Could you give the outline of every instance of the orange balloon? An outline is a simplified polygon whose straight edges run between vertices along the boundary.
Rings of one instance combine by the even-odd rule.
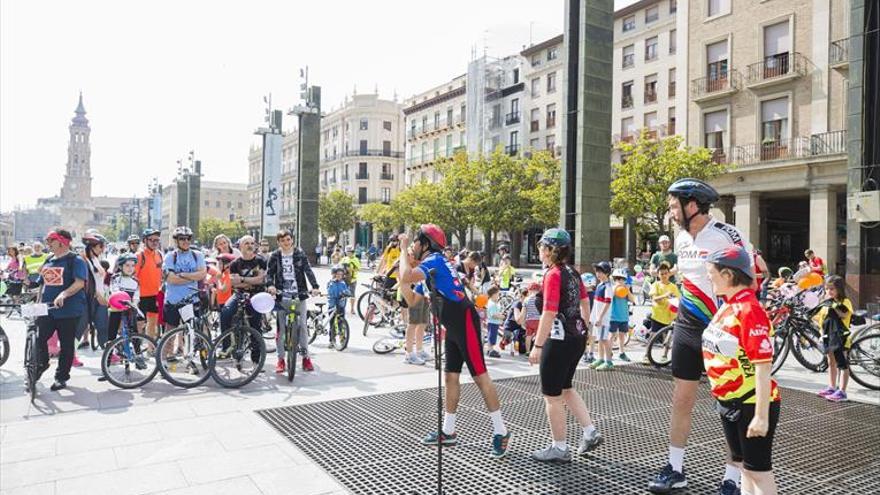
[[[616,297],[625,298],[629,295],[629,291],[627,287],[625,286],[619,286],[615,288],[615,292],[614,293]]]
[[[477,308],[482,309],[486,307],[488,302],[488,296],[485,294],[480,294],[476,296],[475,300],[475,304]]]
[[[797,282],[800,289],[808,289],[819,286],[823,283],[823,277],[818,274],[813,272],[807,275]]]

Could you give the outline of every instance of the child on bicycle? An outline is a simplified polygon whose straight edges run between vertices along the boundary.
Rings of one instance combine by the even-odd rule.
[[[829,386],[821,390],[818,395],[834,402],[840,402],[848,400],[846,390],[849,378],[848,359],[848,353],[850,345],[850,326],[853,309],[852,303],[846,296],[844,278],[835,275],[828,278],[825,287],[826,298],[818,312],[816,317],[822,332],[824,349],[828,359]]]
[[[131,297],[132,303],[136,308],[140,298],[138,281],[135,277],[135,268],[137,259],[135,255],[126,253],[118,257],[115,264],[115,270],[110,282],[110,293],[123,292],[127,293]],[[108,336],[108,343],[117,338],[123,316],[129,312],[116,310],[111,307],[109,311]],[[131,332],[136,332],[136,328],[131,328]]]
[[[671,300],[674,298],[680,298],[680,293],[677,286],[670,281],[671,273],[671,267],[668,262],[664,261],[659,264],[657,272],[660,279],[652,283],[649,295],[652,301],[652,306],[650,319],[650,326],[646,335],[646,341],[650,339],[653,334],[673,322],[675,310]],[[650,364],[646,353],[642,361],[643,364]]]
[[[346,269],[339,265],[334,265],[331,269],[331,274],[332,278],[327,285],[328,309],[328,317],[334,313],[338,314],[344,317],[345,313],[345,305],[348,297],[352,297],[346,278]],[[334,349],[333,335],[331,332],[330,337],[329,347]]]

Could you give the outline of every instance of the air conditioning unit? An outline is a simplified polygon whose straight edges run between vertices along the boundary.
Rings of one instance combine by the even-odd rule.
[[[847,199],[847,207],[848,219],[860,222],[875,222],[880,221],[880,189],[873,191],[868,191],[853,193]]]

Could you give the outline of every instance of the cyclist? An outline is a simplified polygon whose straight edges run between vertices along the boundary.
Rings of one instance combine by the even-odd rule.
[[[445,342],[446,356],[445,374],[446,412],[441,432],[431,432],[421,442],[426,445],[437,445],[440,441],[445,445],[455,445],[458,440],[455,430],[455,421],[461,389],[459,380],[462,366],[466,364],[485,401],[493,425],[492,456],[499,459],[508,453],[511,435],[503,422],[497,391],[487,371],[483,354],[479,318],[473,304],[466,296],[454,269],[441,254],[446,244],[446,236],[440,228],[432,224],[425,224],[420,227],[412,246],[412,251],[408,251],[410,238],[405,234],[400,235],[400,249],[407,254],[408,262],[400,263],[400,281],[404,284],[414,284],[425,282],[431,290],[437,291],[442,302],[439,312],[440,322],[446,330]],[[412,268],[410,262],[417,262],[416,268]]]
[[[163,318],[166,328],[174,328],[180,324],[180,316],[178,310],[175,306],[198,290],[198,285],[206,276],[206,264],[205,259],[201,252],[191,249],[193,234],[191,229],[185,226],[178,226],[173,232],[172,237],[177,247],[165,255],[162,265],[165,281],[163,313]],[[198,311],[197,303],[193,308]]]
[[[49,256],[48,253],[43,252],[43,245],[39,241],[33,242],[33,252],[25,256],[24,259],[25,269],[27,273],[28,285],[32,288],[37,286],[37,282],[39,278],[39,273],[43,264]]]
[[[345,249],[346,255],[340,261],[340,263],[345,270],[346,268],[346,282],[349,286],[350,298],[350,311],[353,316],[355,313],[355,306],[356,302],[355,298],[356,292],[357,278],[361,265],[360,257],[355,255],[353,247],[349,245]]]
[[[81,318],[77,332],[78,338],[82,338],[85,346],[85,333],[91,325],[93,331],[97,333],[97,343],[103,347],[107,340],[108,314],[107,285],[105,284],[106,272],[101,262],[108,241],[100,234],[92,230],[86,233],[81,240],[85,247],[82,256],[89,269],[89,276],[84,291],[87,298],[87,311]],[[73,366],[82,366],[78,359],[74,357]],[[95,334],[91,334],[93,350],[95,348],[94,341]]]
[[[54,308],[50,309],[47,316],[41,316],[36,321],[39,333],[37,352],[37,361],[40,367],[37,378],[49,368],[48,339],[57,331],[60,342],[61,350],[53,384],[50,389],[55,391],[65,388],[70,376],[70,369],[74,359],[76,331],[80,317],[86,313],[86,297],[83,289],[88,278],[88,267],[85,261],[70,250],[72,236],[68,231],[58,228],[47,233],[46,242],[53,255],[42,265],[41,272],[42,286],[39,300],[43,303],[53,304]]]
[[[348,272],[343,266],[336,265],[331,268],[331,279],[328,283],[326,288],[327,292],[327,300],[328,315],[335,313],[344,316],[345,312],[345,299],[352,296],[349,288],[349,284],[344,280]],[[329,348],[335,348],[334,335],[330,334]]]
[[[159,307],[157,303],[157,296],[160,289],[163,276],[162,266],[163,258],[159,246],[159,230],[148,228],[142,232],[144,247],[136,254],[135,276],[139,283],[140,297],[138,308],[146,317],[146,334],[153,338],[157,337]]]
[[[136,254],[139,250],[140,245],[141,241],[140,237],[136,234],[131,234],[127,239],[127,244],[128,252],[132,254]]]
[[[233,318],[238,309],[239,303],[243,293],[253,295],[262,291],[266,283],[267,263],[264,257],[256,253],[257,245],[255,238],[249,235],[245,235],[239,241],[239,248],[241,252],[241,256],[232,261],[229,267],[230,278],[232,286],[235,290],[232,295],[223,306],[220,313],[220,323],[221,331],[229,330]],[[249,307],[245,309],[248,316],[248,325],[259,332],[262,326],[262,315]]]
[[[701,376],[703,372],[702,334],[718,307],[705,262],[709,254],[730,246],[745,246],[742,234],[735,227],[715,220],[709,212],[710,206],[719,200],[716,190],[701,180],[686,178],[675,182],[667,189],[669,211],[681,230],[674,241],[682,295],[673,328],[673,342],[671,366],[674,380],[670,425],[670,439],[668,463],[649,484],[648,489],[654,493],[666,493],[687,486],[683,465],[684,453],[692,422],[692,415]],[[728,461],[719,494],[738,494],[739,469]]]
[[[7,248],[9,260],[5,269],[8,274],[7,284],[7,293],[12,299],[14,303],[18,302],[21,296],[23,286],[26,279],[26,271],[24,267],[24,261],[17,246],[11,246]]]
[[[377,272],[384,277],[385,290],[391,290],[397,284],[398,272],[398,262],[401,252],[398,239],[392,238],[383,253],[380,262]]]
[[[282,228],[275,236],[279,247],[269,256],[267,278],[267,291],[276,296],[276,300],[281,303],[281,308],[277,313],[277,338],[278,359],[276,365],[276,373],[284,373],[286,369],[285,362],[280,350],[284,348],[284,337],[288,315],[291,307],[289,301],[297,299],[301,302],[296,305],[295,322],[297,329],[297,338],[302,356],[302,366],[304,371],[313,371],[314,367],[308,349],[308,338],[306,324],[306,301],[309,295],[306,279],[312,288],[311,294],[316,296],[320,294],[319,285],[304,251],[295,245],[291,231]]]
[[[215,257],[225,254],[230,254],[236,257],[240,256],[241,254],[240,250],[234,247],[229,237],[224,234],[218,234],[213,241],[213,248],[210,253]]]

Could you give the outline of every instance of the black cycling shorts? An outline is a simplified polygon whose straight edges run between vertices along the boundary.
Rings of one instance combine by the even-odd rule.
[[[564,340],[547,339],[544,344],[541,355],[540,366],[539,365],[542,393],[546,396],[560,396],[564,390],[572,388],[572,381],[578,364],[583,355],[586,344],[586,337],[566,335]]]
[[[677,321],[673,325],[673,337],[671,363],[672,373],[675,378],[691,381],[699,381],[704,371],[703,357],[702,352],[702,335],[703,329],[695,329],[684,326]]]
[[[444,299],[441,316],[441,321],[446,330],[445,343],[446,362],[445,371],[449,373],[461,373],[463,364],[467,364],[471,376],[475,377],[483,374],[487,371],[484,357],[479,316],[468,299],[458,302],[454,302]]]
[[[148,296],[144,297],[141,297],[138,303],[138,309],[145,315],[152,313],[154,314],[158,314],[158,309],[156,296]]]
[[[746,434],[749,424],[754,416],[755,404],[744,404],[740,406],[742,412],[737,422],[731,422],[725,419],[721,419],[731,458],[735,462],[741,462],[745,470],[760,472],[772,471],[772,446],[774,434],[779,419],[780,407],[780,401],[770,402],[768,419],[769,423],[766,436],[748,438]]]
[[[163,319],[167,328],[173,328],[182,324],[179,312],[182,305],[180,304],[172,304],[166,303],[163,308]],[[200,308],[199,304],[194,304],[194,313],[196,316],[200,315]]]

